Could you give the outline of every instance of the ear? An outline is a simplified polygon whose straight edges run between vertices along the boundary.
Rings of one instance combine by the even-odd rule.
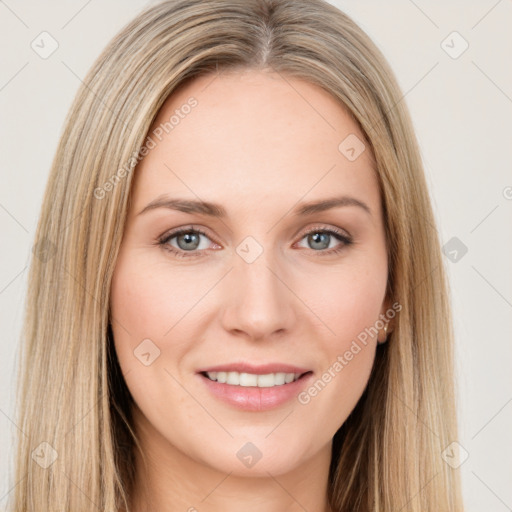
[[[392,302],[391,298],[386,298],[383,303],[379,318],[387,323],[387,333],[388,335],[392,332],[394,324],[394,320],[396,313],[392,306]],[[393,311],[392,317],[388,312]]]
[[[393,331],[395,323],[394,320],[396,316],[396,310],[392,306],[393,302],[389,296],[386,296],[381,309],[379,317],[379,320],[383,321],[386,327],[380,330],[379,331],[377,339],[379,344],[384,344],[392,331]]]

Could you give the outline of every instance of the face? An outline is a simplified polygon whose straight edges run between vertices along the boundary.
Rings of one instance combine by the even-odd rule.
[[[152,128],[148,153],[136,168],[130,208],[111,288],[111,317],[116,353],[135,404],[134,413],[136,428],[162,459],[172,453],[210,468],[242,475],[283,474],[320,454],[330,455],[331,439],[357,403],[367,383],[374,359],[378,336],[365,334],[386,310],[387,261],[384,228],[378,185],[368,146],[361,153],[363,136],[356,124],[335,99],[316,85],[264,71],[233,72],[200,77],[182,87],[165,102]],[[316,208],[308,205],[338,198],[346,199]]]

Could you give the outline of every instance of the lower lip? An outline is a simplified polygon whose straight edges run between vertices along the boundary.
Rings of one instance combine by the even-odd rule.
[[[286,403],[297,396],[309,382],[314,373],[308,373],[291,383],[265,388],[231,385],[211,380],[202,374],[198,374],[209,390],[212,394],[222,401],[231,405],[241,410],[261,412],[275,408]]]

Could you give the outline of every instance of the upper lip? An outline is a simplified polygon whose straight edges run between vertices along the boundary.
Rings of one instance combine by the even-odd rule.
[[[222,364],[203,368],[198,370],[198,373],[215,372],[232,372],[256,374],[262,375],[274,373],[292,373],[301,375],[310,371],[311,370],[293,365],[282,363],[271,363],[256,365],[244,362],[234,362],[232,363]]]

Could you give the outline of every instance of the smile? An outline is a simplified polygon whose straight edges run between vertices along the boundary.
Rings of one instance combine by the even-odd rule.
[[[287,373],[281,372],[275,373],[259,374],[229,371],[230,372],[214,371],[202,372],[197,374],[212,396],[230,406],[242,411],[255,412],[262,412],[282,406],[294,400],[310,382],[313,377],[313,372],[309,371],[305,373]]]

